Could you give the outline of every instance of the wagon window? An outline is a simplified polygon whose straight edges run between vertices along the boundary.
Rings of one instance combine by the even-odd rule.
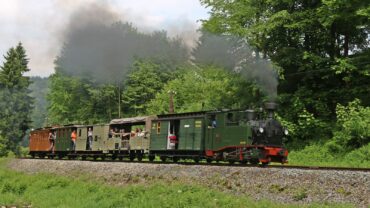
[[[79,129],[79,137],[81,137],[81,129]]]
[[[240,119],[237,119],[235,113],[230,112],[226,114],[226,125],[229,126],[234,126],[239,124],[238,120]]]
[[[158,122],[157,123],[157,134],[161,133],[160,132],[161,125],[160,124],[162,123]]]

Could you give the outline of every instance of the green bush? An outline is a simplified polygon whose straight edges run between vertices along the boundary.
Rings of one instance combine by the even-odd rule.
[[[343,146],[347,150],[352,150],[358,148],[367,144],[370,142],[370,107],[364,107],[360,105],[360,101],[357,99],[352,102],[350,102],[348,106],[343,106],[338,103],[336,111],[337,115],[337,129],[334,133],[334,137],[333,139],[335,143]]]
[[[5,142],[5,140],[0,134],[0,157],[3,157],[8,155],[8,149]]]
[[[289,161],[289,164],[296,165],[316,165],[329,166],[352,167],[365,167],[370,168],[370,144],[367,145],[355,150],[346,152],[344,151],[339,153],[337,152],[332,152],[330,149],[333,142],[330,141],[324,145],[319,143],[307,146],[302,150],[294,150],[290,152],[288,157]]]

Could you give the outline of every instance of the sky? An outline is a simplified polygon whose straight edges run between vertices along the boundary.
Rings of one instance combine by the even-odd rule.
[[[103,4],[108,7],[116,13],[122,21],[132,22],[140,31],[147,32],[155,30],[166,30],[170,36],[181,36],[190,47],[194,44],[194,40],[197,36],[197,30],[201,24],[199,20],[208,18],[208,9],[201,5],[198,0],[0,0],[0,66],[2,66],[4,59],[3,57],[10,48],[16,46],[20,41],[24,45],[29,59],[29,67],[31,70],[26,74],[29,76],[39,76],[43,77],[48,76],[54,72],[54,66],[53,61],[58,54],[64,41],[63,34],[67,26],[70,22],[70,17],[76,10],[80,9],[89,4]]]

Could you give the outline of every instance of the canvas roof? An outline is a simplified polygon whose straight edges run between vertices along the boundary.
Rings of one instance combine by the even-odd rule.
[[[126,118],[114,119],[109,123],[112,124],[122,124],[139,123],[145,123],[149,117],[150,116],[142,116],[144,117],[140,117]]]

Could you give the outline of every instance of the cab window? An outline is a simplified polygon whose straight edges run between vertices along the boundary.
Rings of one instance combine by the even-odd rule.
[[[235,112],[230,112],[226,114],[225,123],[226,121],[226,126],[235,126],[239,125],[239,119],[236,114]]]

